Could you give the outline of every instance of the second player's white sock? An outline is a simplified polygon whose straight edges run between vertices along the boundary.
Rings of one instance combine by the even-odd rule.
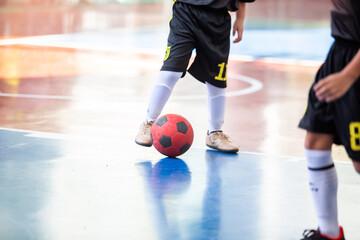
[[[225,93],[225,88],[222,88],[216,87],[206,82],[207,90],[208,109],[209,113],[209,132],[217,131],[221,131],[222,130],[222,126],[224,122],[225,108],[226,98]]]
[[[161,71],[160,71],[156,82],[154,86],[151,94],[146,117],[146,121],[155,121],[159,116],[169,98],[174,87],[177,82],[180,78],[182,74],[181,72]]]
[[[319,150],[313,150],[305,149],[305,154],[308,163],[309,181],[319,226],[320,232],[334,238],[338,237],[340,233],[339,228],[337,206],[337,196],[338,182],[336,170],[331,155],[331,150],[327,150],[323,151]]]

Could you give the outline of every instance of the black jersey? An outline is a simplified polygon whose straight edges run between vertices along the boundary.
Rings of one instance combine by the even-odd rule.
[[[218,9],[226,9],[230,11],[234,11],[238,10],[238,3],[241,2],[253,2],[256,0],[177,0],[177,1],[186,3],[194,5],[198,5],[207,6],[211,8]]]
[[[331,22],[332,36],[335,38],[339,38],[360,43],[360,0],[333,0],[334,7],[331,12]]]

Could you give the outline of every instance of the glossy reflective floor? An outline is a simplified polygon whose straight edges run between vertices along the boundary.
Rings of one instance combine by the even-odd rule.
[[[296,127],[305,109],[308,88],[331,43],[328,18],[329,1],[310,1],[264,0],[248,5],[248,14],[243,42],[232,46],[228,72],[227,107],[224,129],[240,147],[240,153],[233,155],[221,153],[206,148],[204,141],[207,128],[206,88],[188,75],[178,83],[163,113],[176,113],[188,118],[194,129],[194,143],[188,152],[176,159],[166,158],[153,148],[140,147],[134,143],[134,137],[144,117],[151,88],[162,62],[168,30],[167,24],[171,14],[171,1],[131,4],[124,1],[120,4],[62,3],[29,3],[0,1],[0,29],[2,34],[0,44],[0,239],[10,240],[37,239],[115,239],[206,240],[259,239],[276,240],[300,239],[303,229],[317,227],[308,185],[306,165],[303,156],[304,132]],[[360,209],[360,178],[355,172],[342,147],[334,147],[333,153],[339,177],[339,222],[344,226],[346,239],[355,240],[360,239],[359,223],[357,216]]]

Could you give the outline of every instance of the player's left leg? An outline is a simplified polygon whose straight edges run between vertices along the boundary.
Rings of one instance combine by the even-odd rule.
[[[222,131],[222,127],[224,122],[225,111],[226,99],[226,93],[225,88],[222,88],[216,87],[206,82],[207,90],[208,111],[209,115],[208,119],[209,127],[209,132]]]
[[[233,143],[229,136],[223,133],[222,126],[224,122],[225,108],[226,99],[225,92],[225,88],[216,87],[206,82],[207,90],[208,109],[209,115],[209,128],[208,133],[206,139],[206,145],[211,148],[224,152],[231,153],[236,153],[239,149],[237,145]]]

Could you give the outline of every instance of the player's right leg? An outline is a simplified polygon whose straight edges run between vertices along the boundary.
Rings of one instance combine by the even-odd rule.
[[[150,133],[153,122],[158,118],[165,104],[168,100],[173,88],[178,80],[186,71],[192,52],[195,47],[194,40],[192,34],[195,27],[192,23],[193,20],[191,11],[189,13],[188,5],[180,2],[175,2],[173,6],[173,15],[170,22],[170,29],[167,46],[166,53],[162,67],[156,83],[151,94],[147,112],[146,120],[141,125],[138,134],[135,139],[135,142],[143,146],[152,146],[152,142]]]
[[[138,134],[135,138],[135,142],[140,145],[149,147],[152,146],[151,133],[151,129],[155,121],[159,116],[166,103],[168,100],[175,85],[183,73],[180,72],[160,71],[156,82],[153,88],[150,98],[145,121],[141,123]]]

